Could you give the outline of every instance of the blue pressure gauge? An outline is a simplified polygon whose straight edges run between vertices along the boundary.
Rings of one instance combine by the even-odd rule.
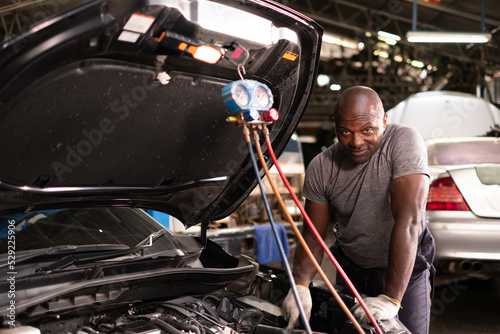
[[[249,111],[249,110],[266,111],[270,109],[273,103],[273,98],[271,90],[264,84],[254,80],[238,80],[228,84],[223,88],[222,93],[223,100],[226,105],[233,113]]]

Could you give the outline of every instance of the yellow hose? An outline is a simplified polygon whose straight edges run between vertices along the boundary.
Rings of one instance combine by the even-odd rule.
[[[318,263],[304,239],[288,211],[277,188],[272,179],[270,174],[260,146],[260,141],[256,126],[252,126],[253,134],[255,145],[259,159],[269,182],[284,212],[286,217],[295,233],[299,241],[314,265],[317,271],[347,316],[350,319],[354,326],[360,334],[365,334],[358,322],[354,317],[330,282],[326,275]]]

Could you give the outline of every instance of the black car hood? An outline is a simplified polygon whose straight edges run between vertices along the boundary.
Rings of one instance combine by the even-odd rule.
[[[269,126],[274,149],[278,154],[282,151],[304,112],[312,90],[318,63],[322,29],[310,19],[271,1],[203,1],[145,0],[141,1],[96,1],[88,3],[45,21],[1,46],[0,57],[0,211],[23,210],[53,206],[104,205],[135,206],[163,211],[175,216],[187,226],[225,217],[239,205],[257,184],[240,126],[225,121],[230,114],[221,97],[221,90],[228,83],[241,78],[236,65],[244,61],[238,54],[248,52],[245,78],[258,80],[271,88],[280,119]],[[192,55],[159,46],[160,37],[164,32],[177,34],[188,40],[199,40],[223,49],[226,55],[215,65],[193,59]],[[261,42],[242,35],[252,30],[272,32],[272,40]],[[225,27],[221,33],[206,27],[203,20],[209,17]],[[252,22],[255,17],[266,20]],[[266,28],[266,22],[272,22],[272,26]]]

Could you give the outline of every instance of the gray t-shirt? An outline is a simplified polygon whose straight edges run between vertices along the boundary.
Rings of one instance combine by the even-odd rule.
[[[390,238],[394,222],[391,210],[391,193],[392,181],[399,177],[414,174],[428,174],[427,156],[423,139],[417,130],[403,125],[387,124],[382,143],[379,149],[366,163],[357,164],[349,158],[337,142],[314,158],[307,168],[303,190],[303,196],[307,199],[316,203],[330,206],[337,220],[335,235],[346,256],[358,265],[364,268],[387,268]],[[424,228],[425,210],[423,207],[421,232]]]

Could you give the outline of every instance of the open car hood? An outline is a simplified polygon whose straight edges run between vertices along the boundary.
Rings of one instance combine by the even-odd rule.
[[[77,7],[41,23],[0,47],[0,211],[97,204],[133,206],[158,210],[171,214],[188,226],[225,217],[235,209],[257,184],[240,126],[225,121],[230,114],[221,97],[222,88],[231,81],[239,80],[238,64],[244,64],[246,79],[253,79],[265,84],[271,89],[280,118],[269,127],[274,149],[279,154],[284,148],[304,112],[312,91],[319,58],[322,29],[310,19],[271,1],[217,1],[146,0],[142,1],[94,1]],[[215,65],[201,61],[180,46],[209,45],[222,51],[223,56]]]

